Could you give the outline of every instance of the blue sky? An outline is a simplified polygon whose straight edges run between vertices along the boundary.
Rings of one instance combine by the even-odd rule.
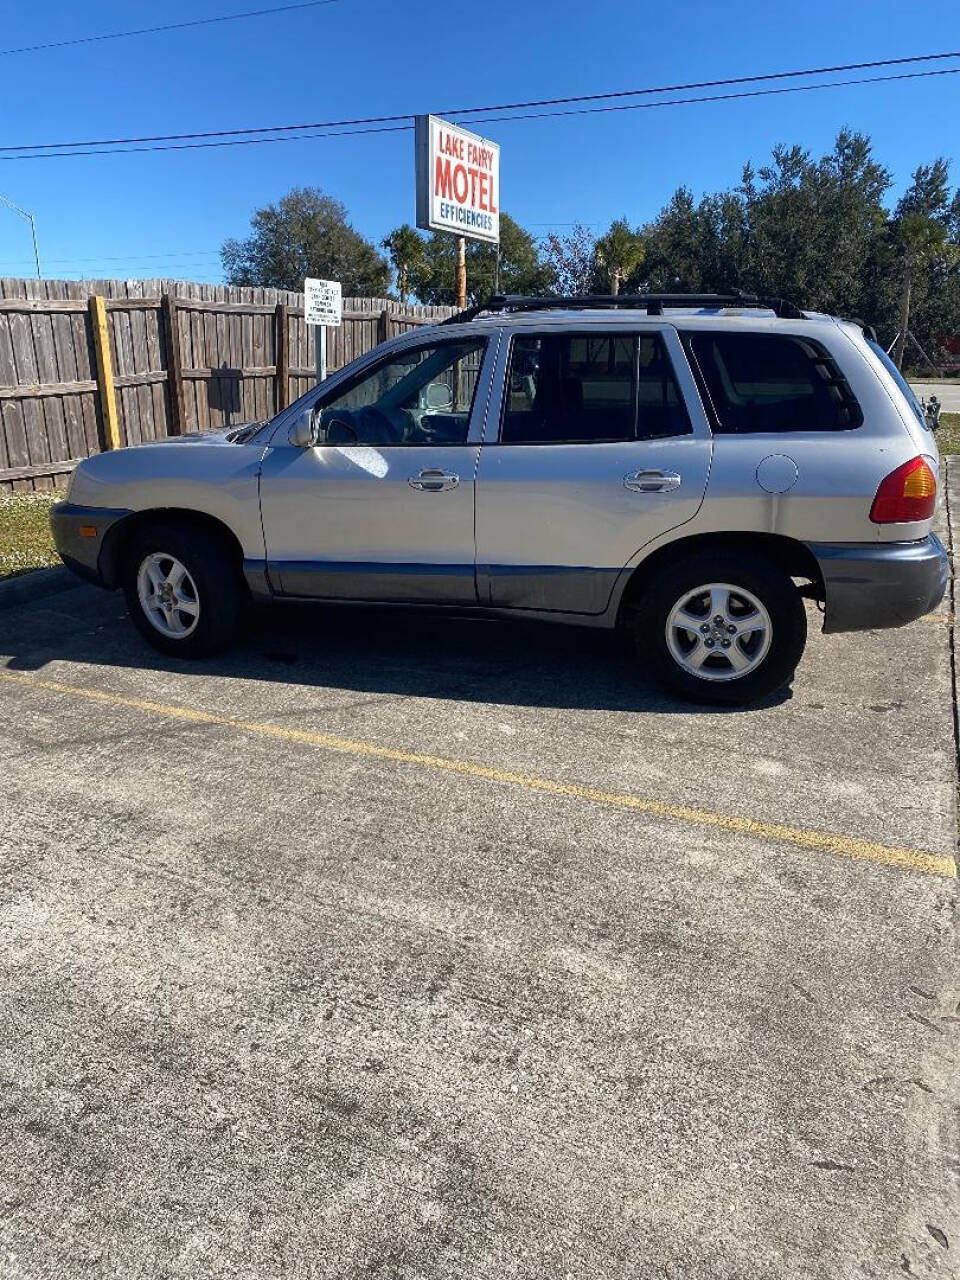
[[[0,58],[0,144],[15,144],[214,129],[421,111],[714,78],[960,48],[957,0],[780,4],[743,0],[693,0],[673,4],[604,0],[501,0],[443,5],[427,0],[340,0],[324,7],[206,27]],[[502,144],[502,206],[537,234],[579,219],[600,229],[621,214],[638,223],[652,217],[680,183],[699,193],[734,184],[745,159],[762,162],[779,141],[825,151],[842,125],[865,131],[902,188],[915,164],[942,154],[954,161],[954,181],[960,185],[960,75],[717,104],[484,125],[482,131]],[[377,240],[399,221],[414,221],[413,134],[389,134],[198,151],[0,162],[0,192],[37,215],[45,275],[221,279],[218,250],[224,237],[246,233],[250,213],[295,185],[318,185],[345,202],[355,227]],[[110,0],[81,6],[62,0],[30,5],[3,0],[0,49],[267,6],[278,0],[171,0],[163,7]],[[31,254],[27,223],[0,209],[0,275],[30,274]]]

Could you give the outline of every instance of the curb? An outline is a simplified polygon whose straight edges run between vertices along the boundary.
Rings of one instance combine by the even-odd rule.
[[[34,601],[81,585],[80,580],[63,565],[49,568],[33,570],[5,581],[0,581],[0,610],[30,603]]]

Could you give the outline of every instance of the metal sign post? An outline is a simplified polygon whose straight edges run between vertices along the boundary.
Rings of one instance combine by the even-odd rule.
[[[316,383],[322,382],[327,377],[327,326],[340,327],[342,323],[342,288],[340,282],[311,278],[306,278],[304,282],[304,317],[307,324],[316,326]]]

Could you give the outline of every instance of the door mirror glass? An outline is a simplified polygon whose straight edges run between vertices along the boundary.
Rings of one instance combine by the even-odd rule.
[[[426,387],[424,396],[425,406],[428,410],[442,411],[451,409],[453,404],[453,389],[447,382],[432,382]]]
[[[317,443],[316,424],[313,408],[309,406],[300,412],[289,429],[288,438],[291,445],[298,448],[311,448]]]

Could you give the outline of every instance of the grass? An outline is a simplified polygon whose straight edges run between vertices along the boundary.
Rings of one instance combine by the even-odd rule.
[[[62,491],[0,495],[0,581],[31,570],[60,563],[49,528],[49,510],[53,502],[63,498]]]
[[[936,434],[936,439],[941,455],[960,454],[960,413],[942,413],[941,418],[941,425]]]

